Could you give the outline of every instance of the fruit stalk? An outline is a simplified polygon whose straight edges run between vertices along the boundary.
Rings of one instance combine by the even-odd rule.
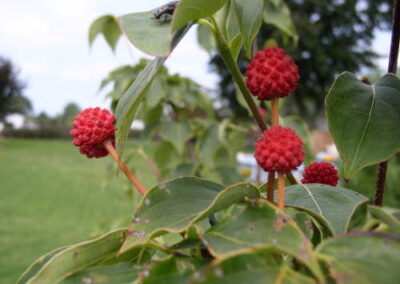
[[[271,125],[273,126],[275,126],[279,125],[279,98],[273,98],[271,101]]]
[[[268,174],[267,191],[267,200],[272,203],[274,203],[274,193],[275,175],[275,171],[269,171]]]
[[[400,0],[394,0],[394,5],[392,25],[392,33],[390,51],[388,67],[388,73],[396,74],[397,68],[397,62],[399,53],[400,33]],[[378,172],[377,176],[375,193],[374,204],[378,206],[382,206],[385,186],[386,176],[388,166],[388,162],[386,161],[378,164]]]
[[[278,206],[280,210],[284,211],[284,205],[285,199],[284,201],[285,195],[285,173],[283,172],[279,172],[278,177]]]
[[[139,181],[130,171],[127,167],[121,160],[118,154],[113,145],[111,140],[106,140],[103,144],[105,148],[112,157],[117,163],[119,167],[124,173],[126,176],[136,188],[139,192],[139,193],[143,195],[147,194],[147,191],[142,185]]]

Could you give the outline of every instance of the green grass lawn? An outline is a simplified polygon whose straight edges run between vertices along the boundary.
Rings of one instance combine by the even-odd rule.
[[[123,193],[122,187],[126,187],[123,175],[107,181],[107,169],[111,164],[110,157],[94,160],[90,160],[81,155],[76,148],[72,146],[70,141],[40,140],[0,140],[0,283],[13,283],[28,266],[36,259],[45,253],[58,247],[83,241],[96,235],[105,232],[124,217],[130,217],[133,213],[133,207]]]

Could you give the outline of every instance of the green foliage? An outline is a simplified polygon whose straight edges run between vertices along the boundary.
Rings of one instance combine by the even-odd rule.
[[[376,32],[383,29],[387,30],[391,23],[393,0],[383,0],[378,3],[374,0],[336,1],[294,0],[268,0],[264,12],[264,22],[256,39],[258,51],[269,45],[276,45],[285,49],[294,59],[298,65],[301,77],[298,87],[294,94],[289,97],[283,109],[284,113],[289,113],[299,115],[313,126],[317,126],[323,116],[324,108],[324,100],[330,86],[335,79],[336,75],[346,70],[353,72],[362,72],[366,69],[375,66],[378,55],[370,49]],[[219,84],[221,97],[229,100],[229,104],[236,116],[246,120],[248,113],[239,105],[230,73],[224,63],[218,55],[212,53],[211,66],[220,76]],[[243,72],[248,62],[248,58],[242,55],[238,59],[238,64]]]
[[[394,236],[376,233],[355,233],[348,236],[343,236],[328,240],[323,243],[317,248],[317,252],[322,260],[327,263],[329,271],[337,283],[373,284],[384,283],[396,283],[400,276],[400,272],[398,268],[400,253],[400,242],[399,238]]]
[[[171,26],[172,30],[176,31],[182,28],[190,22],[194,20],[197,20],[202,18],[206,18],[213,15],[216,12],[228,1],[226,0],[215,0],[211,1],[197,0],[181,0],[177,7],[176,11],[175,11]]]
[[[257,198],[259,194],[257,189],[249,184],[242,184],[224,189],[223,186],[201,179],[188,177],[186,178],[179,178],[159,185],[151,190],[138,206],[133,220],[128,233],[129,235],[126,240],[121,249],[122,253],[140,245],[146,244],[152,239],[162,234],[168,233],[181,233],[188,229],[193,223],[214,213],[236,202],[240,202],[246,198]]]
[[[136,13],[125,15],[120,18],[120,22],[122,31],[133,44],[138,49],[150,55],[158,57],[167,57],[171,51],[171,46],[173,35],[169,25],[161,20],[157,21],[153,19],[153,12],[144,12],[142,13]]]
[[[138,109],[143,99],[146,90],[149,88],[152,81],[161,68],[167,57],[161,57],[154,60],[150,63],[139,73],[137,78],[127,90],[119,101],[116,110],[118,132],[117,133],[117,141],[118,147],[123,148],[123,145],[126,139],[131,125],[137,114]],[[185,29],[177,32],[176,33],[172,42],[172,47],[175,47],[186,33],[190,26]]]
[[[114,16],[110,15],[105,15],[98,18],[91,24],[89,31],[88,37],[89,45],[92,45],[94,41],[98,35],[102,34],[104,38],[110,47],[115,51],[116,46],[121,35],[121,33],[118,25],[119,25],[117,20]]]
[[[357,209],[368,201],[367,198],[353,191],[344,188],[318,184],[302,184],[288,187],[285,194],[285,201],[287,205],[305,211],[320,221],[322,225],[326,227],[331,234],[339,234],[347,232],[349,227],[350,221]]]
[[[252,59],[252,51],[253,43],[254,39],[258,33],[262,23],[263,18],[264,4],[265,0],[232,0],[233,5],[236,12],[237,17],[240,30],[242,36],[247,57]]]
[[[234,281],[235,283],[242,284],[250,283],[259,284],[257,283],[263,284],[276,283],[276,279],[279,278],[282,283],[299,283],[297,284],[315,283],[314,279],[295,272],[288,266],[277,260],[273,261],[270,254],[260,253],[239,254],[225,259],[219,262],[212,263],[198,276],[197,274],[193,279],[200,283],[217,283]]]
[[[292,20],[291,13],[286,3],[282,0],[269,0],[263,14],[265,23],[269,24],[274,26],[283,32],[288,36],[292,37],[295,43],[299,42],[298,41],[298,34],[296,30],[295,26]]]
[[[160,142],[155,146],[148,143],[128,154],[128,166],[142,158],[159,181],[166,177],[179,176],[152,187],[142,198],[138,204],[128,229],[115,230],[94,240],[67,247],[47,254],[32,265],[21,278],[22,283],[33,283],[66,281],[164,283],[218,283],[222,282],[247,283],[394,283],[400,277],[398,268],[400,251],[400,210],[367,206],[368,198],[345,187],[316,184],[301,184],[288,178],[294,185],[285,188],[284,176],[280,172],[277,193],[279,208],[265,199],[265,194],[255,185],[246,182],[236,183],[235,155],[252,132],[236,124],[234,120],[218,114],[214,109],[213,100],[206,97],[198,85],[189,79],[169,74],[162,66],[167,57],[160,57],[148,63],[142,61],[136,66],[125,66],[114,71],[103,81],[102,87],[113,82],[114,88],[110,95],[116,108],[118,146],[123,146],[134,117],[140,118],[146,125],[142,136]],[[150,13],[138,13],[124,16],[121,21],[123,32],[145,51],[151,54],[169,53],[168,26],[175,34],[171,46],[171,52],[195,21],[209,28],[214,41],[203,30],[202,39],[207,49],[214,42],[262,132],[266,127],[246,86],[236,60],[243,44],[249,58],[252,52],[253,39],[257,35],[263,15],[290,37],[295,38],[294,29],[290,24],[287,7],[280,1],[273,1],[264,9],[264,1],[213,1],[187,0],[179,2],[172,21],[152,19]],[[398,135],[388,135],[396,126],[400,105],[397,100],[400,87],[399,79],[392,75],[386,75],[374,86],[362,84],[348,73],[344,73],[334,84],[327,99],[328,118],[333,135],[345,162],[344,169],[347,177],[366,166],[388,158],[398,150]],[[284,123],[296,129],[306,142],[310,162],[310,140],[307,127],[302,120],[294,117],[284,117]],[[147,42],[141,30],[153,31],[156,38]],[[183,174],[207,176],[212,180],[185,176]],[[144,113],[138,113],[141,105]],[[378,148],[382,143],[385,149]]]
[[[358,171],[366,166],[375,164],[387,160],[400,150],[400,131],[397,130],[400,123],[400,81],[396,76],[389,74],[384,76],[374,85],[369,85],[360,81],[353,75],[349,73],[344,73],[338,77],[328,95],[326,100],[328,124],[336,145],[340,154],[344,161],[344,172],[345,178],[349,179]],[[351,125],[351,131],[347,131],[345,125]]]

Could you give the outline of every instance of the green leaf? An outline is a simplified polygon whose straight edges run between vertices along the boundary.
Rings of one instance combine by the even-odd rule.
[[[209,127],[201,137],[196,145],[196,151],[199,158],[204,164],[211,168],[213,168],[215,163],[214,158],[215,154],[216,154],[218,149],[221,145],[219,144],[218,135],[218,129],[219,129],[218,125],[214,124]]]
[[[163,283],[167,284],[169,283],[178,284],[182,283],[183,284],[187,283],[193,273],[194,273],[208,260],[204,259],[193,259],[172,257],[168,257],[168,258],[154,264],[152,266],[148,274],[149,275],[144,274],[141,280],[143,284],[159,284]]]
[[[215,225],[204,235],[204,239],[208,246],[209,251],[214,257],[221,258],[236,254],[267,250],[267,251],[285,253],[292,255],[307,266],[314,272],[317,277],[322,278],[320,269],[312,250],[312,245],[302,232],[290,217],[283,215],[278,208],[265,201],[260,201],[240,207],[230,216],[222,220]]]
[[[123,32],[136,48],[150,55],[160,57],[164,57],[169,55],[171,51],[171,44],[173,35],[169,23],[160,20],[154,19],[154,13],[150,11],[150,12],[133,13],[122,16],[120,19],[121,28]]]
[[[283,0],[269,0],[264,11],[264,19],[265,23],[270,24],[274,26],[288,35],[294,39],[296,44],[298,40],[298,35],[296,29],[292,20],[290,11],[289,9]]]
[[[176,158],[178,154],[175,149],[173,145],[169,142],[165,141],[160,141],[157,145],[157,147],[154,154],[154,160],[159,168],[162,170],[170,169],[176,165],[178,161]]]
[[[110,15],[104,15],[104,16],[97,18],[91,25],[89,29],[89,36],[88,34],[89,45],[91,46],[98,35],[101,34],[103,35],[106,41],[113,51],[114,51],[119,38],[121,35],[120,29],[117,20],[114,16]]]
[[[57,252],[55,251],[41,258],[47,260],[39,270],[34,269],[36,273],[33,275],[33,269],[27,271],[18,283],[28,283],[32,284],[37,283],[56,283],[71,274],[85,269],[99,262],[116,254],[118,250],[121,246],[125,238],[127,230],[125,229],[118,229],[93,240],[70,246]],[[29,274],[30,278],[26,279]]]
[[[211,52],[215,45],[212,33],[206,26],[199,24],[197,30],[197,39],[199,44],[203,49],[209,53]]]
[[[174,13],[172,24],[172,31],[176,31],[188,24],[189,22],[203,18],[206,18],[211,16],[220,9],[224,6],[227,0],[215,0],[211,1],[203,0],[181,0],[178,5]]]
[[[312,151],[312,141],[308,126],[304,120],[300,117],[293,115],[290,116],[287,116],[283,117],[282,121],[282,125],[288,127],[292,128],[301,139],[303,140],[304,144],[304,148],[306,153],[304,161],[305,165],[311,163],[314,159]]]
[[[120,252],[124,252],[138,245],[145,244],[153,238],[167,232],[179,233],[184,231],[192,224],[197,221],[229,206],[232,204],[243,201],[245,197],[252,198],[257,198],[259,195],[258,189],[250,184],[238,184],[224,189],[221,185],[198,178],[190,177],[182,177],[159,185],[150,190],[148,194],[144,196],[136,211],[132,224],[129,229],[129,234]]]
[[[344,177],[349,179],[358,171],[366,166],[375,164],[390,159],[396,152],[400,151],[400,103],[400,80],[394,74],[388,74],[381,78],[376,85],[368,85],[358,80],[356,76],[350,73],[346,72],[338,77],[334,83],[326,99],[327,115],[329,128],[339,152],[344,161]]]
[[[182,155],[185,149],[185,144],[194,134],[192,130],[188,121],[179,122],[169,121],[162,122],[160,135],[164,140],[169,142],[174,145],[179,154]]]
[[[316,218],[322,224],[327,227],[332,234],[338,234],[346,232],[348,229],[351,219],[358,207],[368,202],[368,199],[364,196],[358,193],[344,188],[318,184],[298,184],[286,188],[285,195],[285,205],[303,210]]]
[[[389,228],[394,232],[392,233],[399,234],[400,236],[400,220],[388,212],[388,211],[381,207],[375,206],[370,206],[369,205],[368,210],[370,212],[371,216],[381,221],[387,225],[389,226]]]
[[[133,283],[138,277],[139,272],[141,272],[140,267],[136,267],[135,265],[126,263],[120,263],[112,266],[102,267],[98,267],[79,272],[65,279],[60,283],[65,284],[80,284],[78,283],[87,284],[87,283],[94,284],[118,284]]]
[[[239,33],[240,35],[240,29],[234,1],[229,1],[229,10],[227,10],[227,14],[225,18],[226,18],[224,23],[225,25],[224,29],[226,33],[227,40],[229,45],[231,45],[232,41],[236,38]]]
[[[148,88],[168,57],[164,57],[155,59],[146,66],[144,70],[140,72],[138,76],[119,101],[116,110],[116,118],[117,116],[116,128],[118,129],[116,134],[117,146],[120,152],[123,150],[123,145],[126,140],[128,134],[132,123],[138,111],[138,109],[143,99],[145,93]],[[172,49],[176,46],[190,28],[189,26],[175,33],[172,43]]]
[[[264,5],[265,0],[232,0],[235,8],[238,21],[244,43],[246,54],[248,58],[252,58],[252,47],[254,39],[258,33],[262,25]]]
[[[34,277],[41,268],[50,260],[56,255],[67,248],[69,247],[61,247],[63,248],[58,248],[44,255],[35,261],[23,274],[17,281],[17,284],[27,283],[30,279],[30,278]]]
[[[200,271],[200,274],[195,274],[192,278],[193,283],[200,283],[215,284],[224,283],[247,284],[274,284],[278,283],[293,284],[306,284],[317,283],[314,279],[303,275],[294,271],[285,265],[273,260],[273,256],[269,255],[255,254],[245,254],[241,255],[237,255],[224,259],[221,261],[216,261],[204,269]]]
[[[329,239],[318,246],[317,251],[319,258],[327,263],[329,270],[336,283],[341,284],[388,284],[397,283],[400,278],[400,239],[394,236],[369,232],[370,233],[357,233],[347,236],[342,236],[337,238]]]

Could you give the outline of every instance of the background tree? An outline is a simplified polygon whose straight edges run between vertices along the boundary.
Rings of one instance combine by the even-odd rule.
[[[75,118],[80,112],[81,110],[79,106],[75,103],[68,103],[64,108],[62,116],[61,114],[62,125],[69,127],[68,126],[72,125],[73,122]]]
[[[5,58],[0,57],[0,122],[4,122],[7,115],[15,113],[26,113],[32,109],[32,105],[28,98],[23,95],[23,91],[25,87],[25,83],[18,78],[19,72],[10,60]]]
[[[378,30],[386,30],[390,26],[392,10],[392,1],[386,0],[377,1],[371,0],[335,0],[331,1],[315,0],[286,0],[285,2],[289,7],[298,36],[297,45],[276,29],[270,25],[264,24],[256,40],[256,47],[261,50],[265,45],[277,43],[281,47],[285,48],[293,57],[300,68],[301,80],[295,95],[290,97],[283,111],[293,113],[301,113],[310,123],[315,125],[316,117],[322,114],[324,98],[330,85],[338,74],[344,71],[357,72],[366,68],[374,67],[374,61],[378,56],[371,48],[374,33]],[[236,114],[245,117],[247,113],[236,99],[234,86],[229,72],[219,56],[215,55],[211,60],[210,65],[220,76],[221,96],[229,100],[229,104]],[[239,65],[244,72],[248,61],[243,54],[239,60]]]

